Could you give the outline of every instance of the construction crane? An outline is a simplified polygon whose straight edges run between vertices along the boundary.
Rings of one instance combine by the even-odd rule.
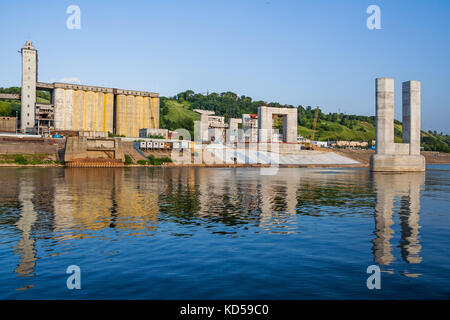
[[[317,106],[315,110],[314,119],[313,123],[312,132],[311,141],[313,141],[314,140],[316,127],[319,111],[319,107]]]

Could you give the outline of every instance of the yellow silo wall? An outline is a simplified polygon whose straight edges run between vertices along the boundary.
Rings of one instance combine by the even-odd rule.
[[[159,98],[129,94],[117,94],[116,96],[111,92],[106,92],[78,89],[72,89],[58,88],[54,90],[55,118],[55,127],[57,130],[114,132],[114,116],[115,118],[116,134],[123,135],[127,137],[138,137],[140,128],[159,128]],[[114,112],[114,103],[116,108]]]
[[[125,95],[117,95],[116,98],[116,134],[121,135],[125,135],[125,130],[126,128],[124,127],[125,121],[124,122],[125,117],[126,107],[126,102]]]
[[[159,128],[159,98],[155,98],[129,95],[117,95],[116,114],[116,133],[120,135],[124,135],[128,137],[139,137],[139,129],[146,128]]]
[[[94,131],[93,129],[94,125],[95,105],[95,92],[85,92],[85,111],[84,124],[83,129],[86,131]]]
[[[142,128],[151,128],[151,108],[150,97],[144,97],[143,105],[144,111],[145,109],[144,123]]]
[[[94,98],[94,108],[93,127],[93,131],[102,131],[103,124],[104,110],[103,105],[104,95],[105,94],[96,92]]]
[[[126,98],[127,102],[127,108],[126,117],[127,117],[125,121],[126,123],[126,131],[125,135],[128,137],[133,137],[134,135],[133,134],[135,122],[135,116],[134,107],[135,109],[134,102],[134,96],[129,96],[129,94]]]
[[[85,101],[85,92],[82,90],[75,90],[74,93],[74,107],[73,126],[73,130],[77,131],[78,130],[83,130],[84,126],[85,108],[84,109]]]
[[[149,128],[159,128],[159,110],[160,102],[159,97],[152,97],[151,100],[151,122],[152,126]]]
[[[104,103],[103,107],[104,111],[103,123],[101,132],[102,131],[109,132],[113,133],[113,121],[114,113],[113,109],[114,99],[114,95],[110,93],[106,93],[108,94],[104,94],[103,103]]]
[[[142,97],[138,96],[134,98],[135,111],[134,111],[136,115],[136,120],[134,128],[134,131],[135,137],[139,137],[139,129],[143,128],[142,125]]]

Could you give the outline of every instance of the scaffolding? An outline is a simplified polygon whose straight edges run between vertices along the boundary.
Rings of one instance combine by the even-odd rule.
[[[52,104],[40,104],[36,103],[36,122],[37,134],[51,134],[51,133],[54,129],[54,105]]]

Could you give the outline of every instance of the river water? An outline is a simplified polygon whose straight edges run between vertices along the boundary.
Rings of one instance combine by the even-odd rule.
[[[118,169],[0,168],[0,298],[7,299],[405,299],[450,298],[450,165],[427,166],[427,173],[373,174],[366,169],[312,169],[282,168],[273,176],[256,168],[132,168]],[[67,269],[71,264],[80,267],[81,290],[69,290],[66,283],[69,276]],[[368,277],[367,268],[372,265],[379,266],[381,289],[369,290],[366,283]]]

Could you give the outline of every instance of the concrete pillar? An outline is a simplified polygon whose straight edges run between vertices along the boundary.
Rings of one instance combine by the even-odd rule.
[[[31,41],[27,41],[21,50],[22,58],[22,72],[21,95],[21,126],[20,128],[22,132],[33,132],[35,127],[35,115],[36,93],[37,71],[37,51],[33,46]]]
[[[258,109],[258,142],[271,142],[273,134],[272,129],[272,113],[268,111],[268,107],[264,106],[260,106]]]
[[[377,78],[376,81],[376,154],[394,154],[394,83],[394,79],[388,78]]]
[[[205,142],[208,141],[208,135],[209,137],[208,130],[208,114],[201,114],[200,124],[201,140],[201,141]]]
[[[285,133],[284,141],[288,143],[297,143],[297,135],[298,131],[297,124],[297,119],[298,113],[297,109],[288,109],[288,114],[285,118],[284,127],[284,135]]]
[[[242,125],[242,119],[234,118],[230,118],[229,121],[229,127],[227,131],[227,142],[231,143],[236,142],[239,140],[239,128],[238,126],[240,122]]]
[[[420,85],[420,81],[408,81],[402,83],[402,114],[403,112],[402,120],[403,126],[402,137],[403,143],[409,143],[409,155],[420,155],[420,132],[421,112],[420,110],[421,106]]]

